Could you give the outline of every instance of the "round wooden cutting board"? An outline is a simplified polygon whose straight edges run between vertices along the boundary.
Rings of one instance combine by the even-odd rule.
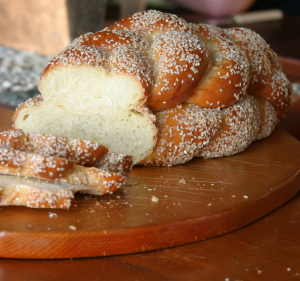
[[[90,257],[141,252],[175,246],[210,238],[236,230],[262,217],[283,204],[295,195],[300,189],[299,173],[300,161],[300,143],[284,131],[277,129],[269,138],[253,143],[245,152],[230,157],[214,159],[195,159],[186,164],[173,167],[135,167],[126,185],[113,194],[101,197],[86,195],[77,195],[74,207],[69,210],[41,209],[32,209],[24,207],[0,207],[0,256],[14,258],[59,258]]]

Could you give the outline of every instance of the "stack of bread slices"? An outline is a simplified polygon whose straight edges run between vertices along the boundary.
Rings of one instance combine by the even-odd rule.
[[[50,134],[32,133],[25,133],[20,130],[8,130],[0,133],[0,205],[24,205],[28,207],[41,208],[63,208],[67,209],[71,207],[76,192],[80,191],[86,193],[97,195],[101,195],[114,192],[118,188],[123,185],[130,172],[132,165],[132,157],[113,153],[109,153],[107,148],[100,144],[94,142],[55,136]]]

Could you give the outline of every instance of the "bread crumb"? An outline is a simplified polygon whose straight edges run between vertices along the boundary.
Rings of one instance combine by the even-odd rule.
[[[77,230],[77,229],[74,225],[70,225],[69,228],[72,230]]]
[[[49,216],[50,218],[57,217],[57,215],[58,214],[54,213],[49,212]]]
[[[155,202],[159,202],[159,198],[155,197],[157,196],[152,196],[151,201]]]
[[[186,184],[186,182],[183,177],[179,182],[181,184]]]

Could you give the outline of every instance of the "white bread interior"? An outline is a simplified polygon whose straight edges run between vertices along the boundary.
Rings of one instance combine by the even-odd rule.
[[[56,66],[51,68],[40,80],[39,89],[43,97],[42,102],[34,103],[30,102],[20,107],[14,122],[14,128],[29,132],[45,133],[72,138],[88,140],[100,143],[108,147],[111,152],[133,156],[133,162],[137,163],[151,153],[155,145],[157,132],[154,122],[154,117],[147,108],[142,106],[146,99],[141,85],[137,79],[132,75],[108,73],[102,68],[97,68],[87,65],[81,65],[76,67]]]
[[[139,81],[133,76],[126,74],[117,74],[106,71],[101,67],[96,67],[89,65],[83,64],[76,66],[57,66],[51,67],[51,71],[49,71],[42,76],[39,85],[39,89],[43,96],[44,101],[50,101],[56,105],[65,109],[65,110],[73,113],[75,111],[82,114],[89,112],[97,113],[98,110],[109,109],[127,109],[142,105],[145,101],[143,90]]]

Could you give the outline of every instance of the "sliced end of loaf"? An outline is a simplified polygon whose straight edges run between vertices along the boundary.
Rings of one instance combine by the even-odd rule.
[[[83,139],[100,143],[109,148],[109,152],[133,156],[133,163],[137,163],[151,153],[156,142],[156,129],[153,115],[147,110],[139,107],[139,110],[129,109],[104,109],[96,111],[90,110],[81,114],[75,110],[71,113],[62,106],[58,106],[50,100],[36,103],[28,102],[20,106],[14,117],[14,128],[23,130],[26,132],[45,133],[72,138]]]

